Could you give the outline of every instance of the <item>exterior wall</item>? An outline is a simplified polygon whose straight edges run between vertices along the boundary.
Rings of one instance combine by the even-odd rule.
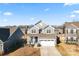
[[[39,28],[36,26],[33,27],[29,29],[28,28],[27,34],[39,34]],[[36,30],[36,33],[32,33],[32,30]]]
[[[35,41],[35,37],[38,37],[38,43],[39,41],[39,34],[28,34],[27,37],[27,44],[36,44]]]
[[[46,29],[42,30],[42,34],[55,34],[55,28],[51,27],[47,27]],[[50,33],[47,33],[47,30],[50,30]]]
[[[27,39],[29,45],[31,41],[31,37],[33,37],[33,40],[31,44],[39,44],[42,40],[45,41],[47,40],[54,41],[54,38],[56,41],[56,36],[52,34],[39,34],[33,35],[35,34],[29,34],[27,38],[28,40]],[[34,37],[38,37],[38,42],[36,43],[34,43],[35,41]]]
[[[63,29],[58,29],[59,31],[59,33],[63,34]]]
[[[55,29],[55,34],[63,34],[63,29]]]
[[[72,26],[70,28],[69,26],[65,28],[65,42],[68,43],[72,44],[70,43],[75,44],[76,44],[78,39],[77,32],[78,31],[77,28],[76,28]]]

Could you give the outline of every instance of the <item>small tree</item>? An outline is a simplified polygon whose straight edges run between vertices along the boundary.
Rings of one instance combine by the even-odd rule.
[[[57,35],[56,37],[57,41],[56,42],[57,44],[61,43],[60,39]]]

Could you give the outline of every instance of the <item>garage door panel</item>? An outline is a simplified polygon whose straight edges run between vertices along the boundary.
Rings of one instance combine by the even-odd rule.
[[[55,40],[48,40],[42,39],[40,42],[41,45],[44,46],[55,46]]]

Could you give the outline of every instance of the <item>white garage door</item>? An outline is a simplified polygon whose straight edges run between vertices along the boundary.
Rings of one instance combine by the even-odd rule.
[[[56,44],[56,40],[55,39],[49,40],[50,39],[46,40],[48,39],[44,39],[40,40],[41,47],[42,46],[55,46]]]

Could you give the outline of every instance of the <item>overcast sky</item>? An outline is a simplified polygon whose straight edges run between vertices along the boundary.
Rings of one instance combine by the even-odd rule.
[[[24,3],[26,4],[22,3],[18,3],[14,4],[4,3],[6,4],[0,4],[0,26],[15,25],[21,25],[34,24],[40,20],[41,20],[46,23],[50,25],[50,24],[53,25],[60,25],[64,23],[64,22],[71,21],[79,21],[79,4],[75,4],[74,2],[74,4],[70,3],[47,3],[49,4],[43,3],[35,3],[37,4],[31,3]]]

